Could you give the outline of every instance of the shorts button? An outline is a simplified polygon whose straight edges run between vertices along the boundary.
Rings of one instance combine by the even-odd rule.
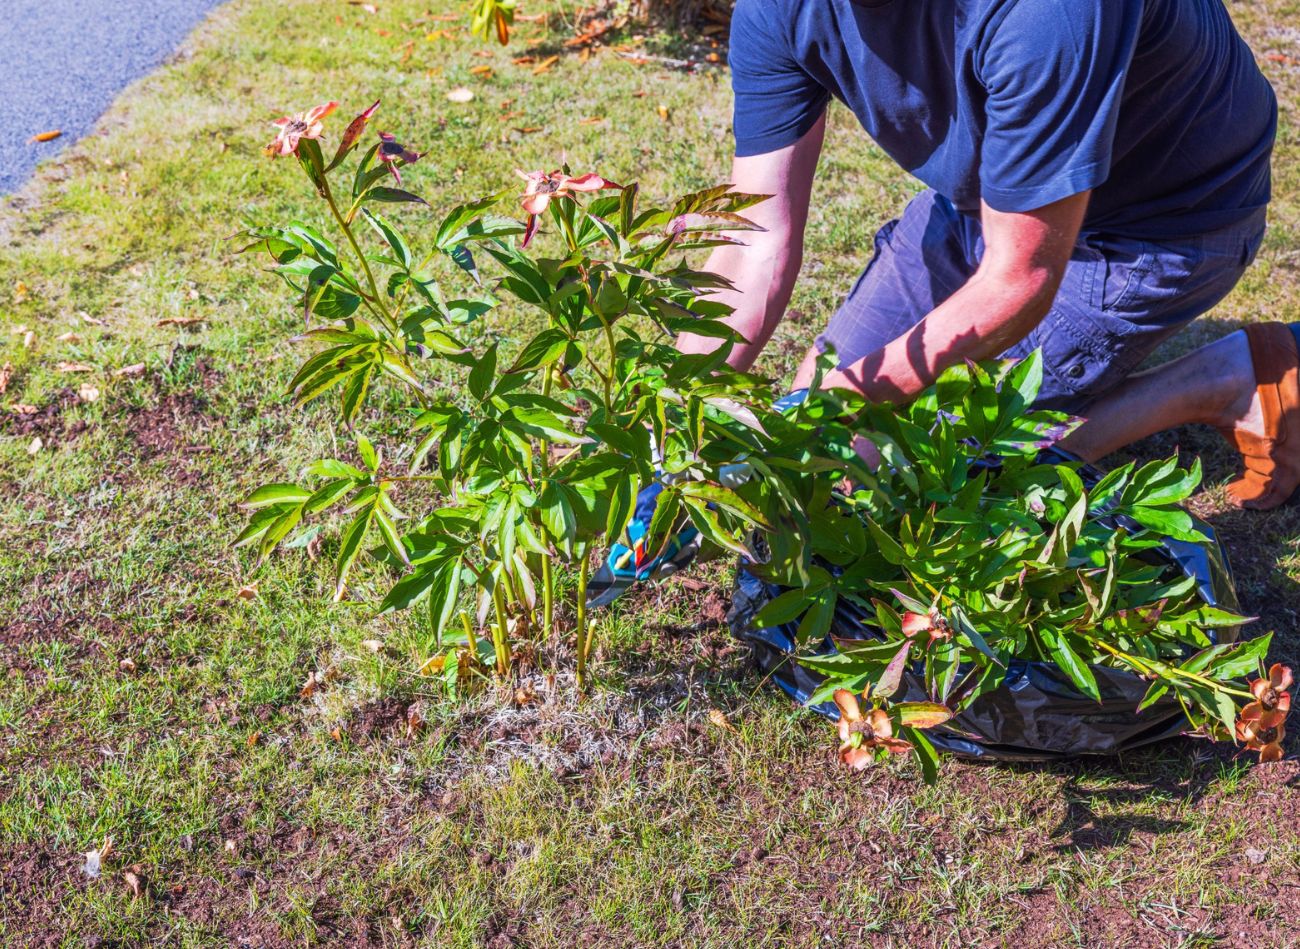
[[[1084,375],[1085,370],[1082,364],[1077,363],[1068,368],[1067,373],[1068,376],[1073,379],[1078,379]]]

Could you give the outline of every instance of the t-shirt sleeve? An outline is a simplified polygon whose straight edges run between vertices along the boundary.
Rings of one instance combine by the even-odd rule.
[[[737,155],[742,157],[767,153],[792,145],[810,130],[825,110],[830,93],[799,64],[792,53],[790,32],[793,27],[788,13],[771,0],[737,0],[732,19],[729,49],[729,61],[734,98],[733,124]]]
[[[1098,2],[1065,2],[1061,0],[1018,0],[992,28],[982,44],[979,75],[987,92],[987,125],[980,158],[981,195],[990,207],[1005,212],[1026,212],[1099,186],[1109,177],[1113,141],[1121,98],[1139,27],[1141,4],[1122,0]]]

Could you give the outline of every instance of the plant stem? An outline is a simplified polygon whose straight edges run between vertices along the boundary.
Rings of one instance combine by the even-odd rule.
[[[1254,699],[1253,694],[1247,691],[1229,687],[1221,683],[1158,660],[1149,660],[1126,653],[1102,641],[1090,637],[1090,642],[1097,647],[1143,671],[1143,674],[1168,678],[1182,678],[1212,690],[1247,699]]]
[[[579,690],[585,688],[586,674],[586,664],[590,643],[588,631],[587,600],[587,589],[590,571],[590,560],[588,548],[584,545],[579,548],[580,569],[579,573],[576,608],[577,618],[577,682]]]
[[[542,562],[543,640],[549,644],[553,635],[554,597],[555,579],[549,555],[542,555]],[[540,480],[544,480],[550,473],[550,442],[544,438],[539,443],[539,460]],[[542,389],[544,397],[550,397],[553,386],[552,366],[545,369]],[[540,537],[543,548],[549,548],[551,541],[547,527],[542,524]]]
[[[542,563],[543,634],[545,642],[550,642],[553,632],[554,602],[554,588],[555,580],[549,556],[542,556]],[[548,532],[543,527],[541,537],[543,546],[549,545]]]
[[[503,568],[501,578],[495,583],[492,595],[495,607],[496,622],[493,634],[493,643],[496,660],[496,671],[499,677],[504,678],[510,674],[510,660],[505,595],[504,591],[505,577]]]
[[[609,352],[609,364],[607,374],[603,377],[604,385],[604,406],[607,419],[612,419],[613,415],[612,396],[612,383],[617,373],[617,360],[615,348],[615,342],[611,325],[602,315],[601,321]]]
[[[397,328],[395,319],[385,306],[372,271],[365,255],[357,242],[350,226],[341,215],[326,176],[322,176],[322,193],[337,223],[343,231],[363,270],[373,297],[388,325],[389,330],[396,333]]]

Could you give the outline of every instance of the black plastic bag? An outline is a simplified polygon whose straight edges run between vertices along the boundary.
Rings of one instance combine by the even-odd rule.
[[[1009,664],[1000,687],[981,696],[949,722],[926,732],[938,750],[962,757],[1009,761],[1050,761],[1086,754],[1113,755],[1179,735],[1189,727],[1178,701],[1169,695],[1140,712],[1136,711],[1150,684],[1131,672],[1110,667],[1092,666],[1103,701],[1099,703],[1081,693],[1055,664],[1037,661],[1016,661]],[[783,589],[758,579],[741,564],[728,620],[732,633],[752,647],[759,669],[800,704],[806,704],[825,678],[794,661],[796,623],[755,629],[752,616]],[[1168,538],[1150,553],[1197,581],[1199,594],[1208,604],[1235,611],[1239,606],[1226,554],[1211,527],[1197,521],[1213,541],[1207,547]],[[819,653],[834,652],[833,639],[871,639],[873,627],[864,624],[865,611],[841,599],[829,635]],[[914,668],[905,671],[900,701],[925,701],[924,683]],[[1103,476],[1099,470],[1085,465],[1078,473],[1090,488]],[[838,708],[829,701],[811,708],[835,720]],[[1236,638],[1236,629],[1219,629],[1215,641],[1230,642]],[[1051,451],[1049,461],[1078,460],[1060,451]]]

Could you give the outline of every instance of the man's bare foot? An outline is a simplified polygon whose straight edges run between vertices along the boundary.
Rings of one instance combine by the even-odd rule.
[[[1228,485],[1227,492],[1233,503],[1240,507],[1266,511],[1286,503],[1300,486],[1300,353],[1291,327],[1281,323],[1252,324],[1244,332],[1255,391],[1241,394],[1229,404],[1224,414],[1231,424],[1219,428],[1220,433],[1242,453],[1244,475]]]

